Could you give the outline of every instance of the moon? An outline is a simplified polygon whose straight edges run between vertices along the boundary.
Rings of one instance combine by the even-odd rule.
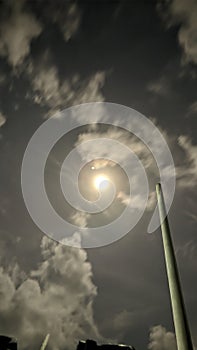
[[[105,189],[107,188],[109,184],[109,180],[107,176],[103,175],[100,175],[96,177],[94,181],[94,186],[95,186],[97,190]]]

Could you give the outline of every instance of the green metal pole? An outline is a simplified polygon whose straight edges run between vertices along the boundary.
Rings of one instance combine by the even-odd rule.
[[[40,350],[45,350],[47,346],[49,340],[50,334],[47,334],[41,346]]]
[[[167,216],[166,215],[166,211],[162,189],[161,184],[157,184],[156,189],[158,204],[161,226],[163,244],[166,266],[169,288],[171,300],[172,311],[174,323],[177,345],[178,350],[191,350],[193,349],[191,337],[186,315],[184,304],[179,277],[177,265],[174,250],[170,232],[170,229]]]

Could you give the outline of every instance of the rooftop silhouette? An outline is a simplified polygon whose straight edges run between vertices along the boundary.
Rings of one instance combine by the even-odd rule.
[[[134,346],[119,344],[105,344],[99,345],[93,340],[89,340],[89,339],[85,341],[79,341],[78,345],[76,350],[135,350]],[[0,350],[17,350],[17,341],[13,338],[6,336],[0,335]],[[47,348],[47,343],[46,346]],[[43,348],[42,346],[41,349]]]
[[[0,350],[17,350],[17,344],[16,340],[10,337],[6,336],[0,335]]]
[[[99,345],[93,340],[89,340],[89,339],[85,341],[79,341],[78,345],[76,350],[135,350],[135,348],[133,346],[120,344],[105,344]]]

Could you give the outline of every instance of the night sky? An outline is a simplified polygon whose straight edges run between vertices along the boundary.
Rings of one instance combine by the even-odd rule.
[[[151,200],[138,224],[124,237],[107,246],[87,249],[75,248],[55,242],[42,232],[32,220],[24,203],[21,187],[21,165],[28,142],[40,125],[59,111],[69,107],[89,102],[110,102],[127,106],[141,113],[153,122],[163,135],[170,149],[176,168],[176,190],[169,217],[190,328],[194,345],[197,350],[197,249],[196,228],[197,145],[196,141],[197,95],[197,0],[147,1],[139,0],[115,1],[17,0],[0,1],[0,229],[0,334],[10,335],[18,339],[19,349],[39,349],[45,336],[49,333],[50,337],[47,350],[74,350],[79,339],[94,339],[99,343],[111,342],[134,345],[137,350],[176,350],[175,339],[160,229],[148,235],[147,228],[155,206],[154,187],[159,178],[154,158],[141,142],[121,129],[100,124],[95,128],[81,127],[64,136],[52,150],[46,165],[45,183],[49,198],[60,215],[80,228],[105,224],[118,216],[127,204],[127,181],[124,171],[117,165],[108,163],[101,166],[102,170],[114,177],[118,185],[118,196],[115,203],[105,213],[90,215],[71,208],[62,196],[58,180],[60,167],[64,159],[75,146],[95,136],[115,139],[126,145],[138,155],[145,168],[150,185]],[[79,179],[81,193],[89,200],[94,200],[93,187],[87,186],[91,173],[88,162]],[[80,156],[88,160],[90,149],[83,149]]]

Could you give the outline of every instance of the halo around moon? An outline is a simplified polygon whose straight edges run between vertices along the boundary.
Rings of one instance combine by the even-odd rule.
[[[99,175],[95,178],[94,183],[94,185],[97,190],[104,190],[108,187],[109,183],[109,180],[107,176],[103,175]]]

